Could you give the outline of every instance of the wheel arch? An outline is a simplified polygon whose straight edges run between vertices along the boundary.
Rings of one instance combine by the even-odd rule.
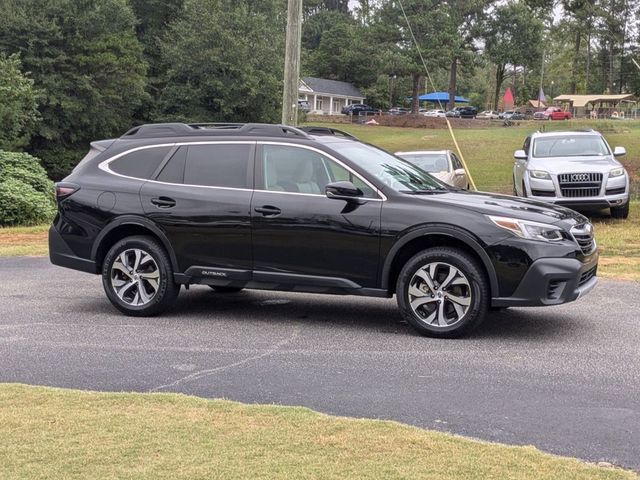
[[[425,227],[415,230],[406,234],[395,243],[387,255],[382,268],[382,277],[381,287],[393,294],[399,273],[406,261],[418,252],[430,247],[443,246],[456,247],[470,254],[479,261],[489,281],[491,296],[497,296],[499,291],[498,279],[492,263],[488,255],[480,243],[466,230],[454,226],[442,225]]]
[[[95,262],[98,271],[102,270],[102,263],[108,251],[115,243],[123,238],[134,235],[146,235],[156,238],[162,244],[169,256],[174,272],[179,272],[177,261],[175,254],[168,239],[162,230],[153,222],[145,218],[132,215],[127,215],[118,218],[109,223],[100,233],[96,239],[92,248],[91,257]]]

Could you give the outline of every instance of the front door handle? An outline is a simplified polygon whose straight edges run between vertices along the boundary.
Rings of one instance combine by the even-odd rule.
[[[282,211],[278,208],[270,205],[265,205],[260,207],[256,207],[254,210],[258,213],[262,213],[262,215],[266,217],[269,216],[275,216],[279,215]]]
[[[159,208],[171,208],[175,206],[177,202],[173,199],[168,197],[162,196],[161,197],[153,198],[151,199],[151,203],[155,205]]]

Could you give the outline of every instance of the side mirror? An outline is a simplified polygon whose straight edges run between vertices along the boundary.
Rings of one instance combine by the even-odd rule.
[[[527,160],[527,155],[524,150],[516,150],[514,154],[514,158],[517,160]]]
[[[618,146],[614,148],[614,150],[613,155],[616,157],[623,156],[627,154],[625,147]]]
[[[346,181],[338,181],[327,184],[325,188],[325,193],[328,198],[332,199],[345,200],[347,201],[361,203],[363,194],[362,190],[354,186],[352,182]]]
[[[454,171],[455,176],[464,176],[466,173],[464,168],[459,168]]]

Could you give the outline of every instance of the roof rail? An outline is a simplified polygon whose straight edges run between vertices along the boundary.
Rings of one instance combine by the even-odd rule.
[[[295,136],[305,138],[311,138],[309,134],[302,130],[291,126],[275,124],[247,123],[195,123],[191,124],[179,123],[160,123],[156,124],[146,124],[135,127],[131,129],[119,138],[125,139],[132,138],[149,138],[179,136],[235,135],[244,135],[274,137]]]
[[[330,127],[311,126],[307,127],[302,127],[301,130],[309,134],[314,135],[331,135],[358,140],[355,136],[349,133],[342,130],[337,129]]]

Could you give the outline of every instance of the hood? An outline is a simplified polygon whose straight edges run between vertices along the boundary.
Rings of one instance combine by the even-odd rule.
[[[414,198],[428,202],[435,202],[456,208],[462,208],[487,215],[504,216],[543,223],[554,224],[562,223],[569,228],[573,225],[588,222],[587,218],[577,212],[562,206],[511,196],[490,193],[461,190],[453,190],[449,192],[419,195],[415,195]]]
[[[553,174],[566,173],[591,172],[607,173],[612,169],[621,166],[620,162],[614,159],[609,155],[604,156],[587,156],[565,157],[533,158],[529,160],[527,167],[530,170],[543,170]]]

